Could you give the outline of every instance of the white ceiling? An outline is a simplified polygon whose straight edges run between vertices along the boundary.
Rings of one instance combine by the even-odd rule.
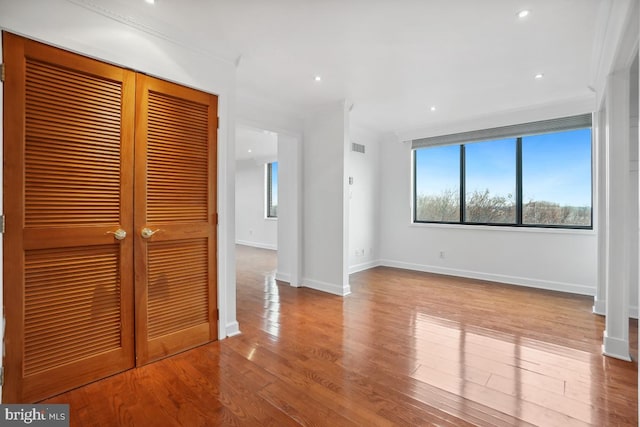
[[[147,5],[144,0],[102,0],[100,4],[194,47],[230,61],[237,61],[237,90],[242,99],[256,98],[266,100],[302,117],[322,105],[345,98],[353,102],[352,120],[359,125],[378,131],[397,132],[426,127],[439,123],[593,96],[589,88],[597,13],[601,0],[240,0],[156,0],[156,5]],[[518,19],[517,12],[523,9],[532,11],[526,19]],[[545,73],[542,80],[534,80],[534,74]],[[321,82],[314,82],[315,75],[323,76]]]

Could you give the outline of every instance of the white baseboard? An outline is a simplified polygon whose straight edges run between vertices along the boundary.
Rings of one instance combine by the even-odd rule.
[[[432,273],[456,276],[509,284],[529,287],[548,290],[558,291],[591,296],[595,295],[595,288],[577,284],[550,281],[521,277],[487,273],[436,266],[416,264],[390,260],[380,260],[380,265],[385,266]]]
[[[341,285],[310,279],[303,279],[302,286],[317,290],[328,293],[340,296],[345,296],[351,293],[350,286],[348,285],[341,286]]]
[[[370,269],[381,265],[379,260],[373,260],[368,262],[352,265],[349,268],[349,274],[351,274]]]
[[[606,316],[606,300],[598,300],[594,297],[593,313],[599,315]],[[629,305],[629,317],[634,319],[638,319],[638,306],[634,305]]]
[[[617,338],[609,337],[605,329],[602,349],[602,353],[607,356],[612,357],[626,361],[632,361],[629,352],[629,341]]]
[[[492,274],[425,265],[407,263],[399,261],[387,260],[376,260],[354,265],[349,267],[349,274],[351,274],[380,266],[384,266],[440,274],[464,277],[490,281],[534,288],[572,293],[582,295],[594,295],[595,289],[590,287],[560,282],[549,281],[511,276]],[[598,300],[594,297],[593,314],[606,316],[606,300]],[[629,317],[635,319],[639,319],[639,308],[635,305],[629,305]]]
[[[276,250],[277,250],[277,245],[265,243],[248,241],[242,240],[236,240],[236,244],[237,244],[254,247],[263,249]]]
[[[291,281],[291,275],[288,273],[286,273],[276,272],[275,277],[276,280],[281,281],[288,283],[292,282]]]
[[[236,321],[227,324],[225,329],[226,333],[226,337],[230,337],[242,334],[239,328],[239,323]]]
[[[594,298],[594,304],[592,310],[594,314],[596,314],[604,316],[606,315],[606,300],[598,300],[595,296]]]

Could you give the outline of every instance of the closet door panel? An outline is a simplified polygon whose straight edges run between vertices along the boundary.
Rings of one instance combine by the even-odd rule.
[[[139,365],[210,341],[217,338],[216,297],[216,151],[217,97],[143,75],[137,75],[137,102],[139,114],[136,130],[136,275],[136,357]]]
[[[116,233],[119,229],[130,234],[133,230],[133,109],[135,98],[135,73],[5,33],[3,33],[3,50],[6,67],[5,102],[4,135],[4,199],[7,229],[4,235],[4,298],[7,315],[4,402],[25,402],[37,400],[131,367],[134,359],[133,332],[133,240]]]

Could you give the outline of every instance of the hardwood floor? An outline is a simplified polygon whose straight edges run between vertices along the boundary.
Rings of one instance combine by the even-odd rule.
[[[638,426],[637,364],[601,356],[603,318],[591,313],[592,298],[388,268],[377,268],[351,276],[352,295],[342,298],[303,288],[294,288],[274,280],[275,252],[238,245],[237,316],[243,333],[88,385],[46,401],[52,403],[70,403],[72,426],[214,426],[286,426],[290,425],[349,426],[431,425],[436,426],[484,425],[489,426]],[[637,321],[630,322],[633,349],[637,349]]]

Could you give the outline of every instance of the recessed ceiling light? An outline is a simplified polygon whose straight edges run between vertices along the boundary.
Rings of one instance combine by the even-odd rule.
[[[431,106],[430,109],[431,112],[436,111],[437,107],[436,109],[436,106]]]
[[[320,82],[322,80],[321,76],[317,75],[314,78],[315,82]]]
[[[252,150],[250,149],[248,149],[248,153],[252,153]]]
[[[544,76],[544,74],[542,73],[538,73],[533,77],[537,80],[539,80],[543,78]]]
[[[155,4],[155,0],[145,0],[146,3],[151,4]]]
[[[517,13],[518,18],[523,19],[527,17],[530,13],[530,11],[525,9],[526,10],[522,10]]]

